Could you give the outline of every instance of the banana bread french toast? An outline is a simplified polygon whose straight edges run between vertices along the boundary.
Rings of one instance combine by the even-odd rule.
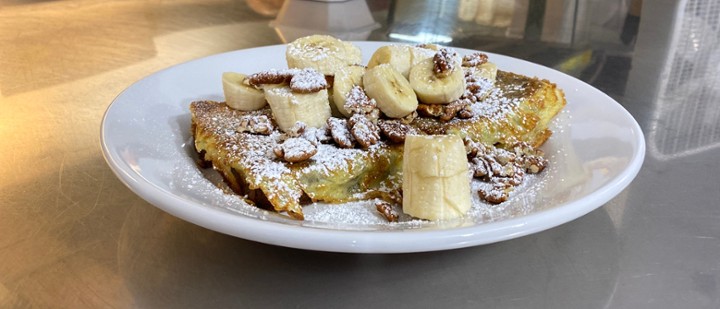
[[[329,143],[319,143],[315,154],[309,159],[295,163],[279,160],[274,150],[279,132],[274,129],[273,115],[269,107],[254,111],[240,111],[229,108],[225,103],[209,101],[197,101],[190,105],[192,120],[192,133],[197,151],[203,161],[208,162],[222,175],[232,190],[259,206],[281,212],[285,212],[293,218],[303,219],[302,205],[314,201],[334,203],[377,198],[397,203],[402,193],[402,168],[403,144],[382,139],[370,147],[343,149]],[[508,148],[518,141],[537,147],[541,146],[551,134],[548,126],[552,119],[566,104],[562,91],[549,81],[497,70],[496,81],[484,98],[469,105],[473,117],[457,118],[446,121],[431,117],[418,116],[408,125],[421,134],[456,134],[484,144]],[[260,123],[259,127],[247,127]]]

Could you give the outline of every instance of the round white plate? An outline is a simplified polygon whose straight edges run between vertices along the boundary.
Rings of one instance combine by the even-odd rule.
[[[413,221],[400,224],[378,224],[362,216],[348,219],[348,209],[363,212],[366,206],[353,204],[338,208],[337,221],[333,219],[334,209],[316,212],[316,220],[296,221],[280,214],[264,211],[248,205],[235,195],[223,193],[217,186],[216,180],[195,165],[190,129],[189,103],[195,100],[223,100],[220,76],[225,71],[251,73],[269,69],[285,67],[285,46],[269,46],[220,54],[177,65],[151,75],[135,83],[119,95],[108,108],[102,122],[101,135],[103,153],[110,167],[131,190],[160,209],[185,220],[216,231],[259,242],[303,249],[344,252],[383,253],[431,251],[481,245],[519,237],[554,227],[577,218],[599,207],[621,192],[637,174],[644,160],[645,144],[641,129],[629,113],[615,101],[592,86],[560,72],[522,60],[495,54],[488,54],[501,70],[549,79],[565,91],[568,103],[566,109],[553,124],[554,134],[542,148],[550,157],[550,167],[539,176],[532,179],[507,202],[497,206],[475,205],[468,218],[460,221],[440,223]],[[374,49],[389,43],[379,42],[357,42],[367,62]],[[309,213],[322,206],[315,205],[307,209]],[[458,49],[463,54],[473,51]]]

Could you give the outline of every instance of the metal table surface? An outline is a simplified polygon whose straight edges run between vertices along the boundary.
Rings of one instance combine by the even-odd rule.
[[[305,251],[261,244],[210,231],[164,213],[131,192],[113,174],[101,155],[99,131],[102,115],[115,96],[132,83],[160,69],[192,59],[232,50],[280,43],[289,35],[268,26],[282,1],[0,1],[0,245],[0,308],[85,308],[270,307],[327,308],[352,307],[509,308],[720,308],[720,77],[720,62],[712,51],[718,47],[718,4],[711,1],[656,1],[642,8],[626,8],[613,17],[595,6],[618,6],[629,1],[563,1],[514,2],[513,11],[525,10],[524,26],[515,27],[502,20],[488,26],[487,20],[468,21],[466,5],[473,1],[368,1],[368,7],[377,25],[364,36],[370,40],[438,40],[454,46],[498,52],[558,68],[589,82],[619,101],[642,125],[648,146],[644,166],[630,186],[606,205],[574,221],[543,232],[495,244],[438,252],[386,255],[361,255]],[[568,3],[576,3],[572,22],[553,26],[558,5],[567,12]]]

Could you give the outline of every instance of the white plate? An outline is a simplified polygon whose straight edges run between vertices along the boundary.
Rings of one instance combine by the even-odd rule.
[[[283,215],[260,210],[243,203],[237,196],[224,193],[195,166],[189,127],[190,119],[188,107],[191,101],[205,99],[222,101],[221,73],[227,71],[251,73],[272,68],[285,68],[284,46],[270,46],[220,54],[177,65],[151,75],[137,82],[121,93],[109,107],[103,119],[101,135],[103,152],[110,167],[131,190],[159,208],[182,219],[216,231],[259,242],[298,248],[328,251],[374,253],[433,251],[486,244],[514,238],[548,229],[575,219],[599,207],[622,191],[638,173],[644,159],[645,143],[640,127],[628,112],[604,93],[570,76],[542,66],[505,56],[488,54],[500,69],[547,79],[557,84],[565,91],[568,103],[566,109],[552,125],[555,133],[543,148],[550,156],[550,168],[531,181],[510,200],[500,206],[490,207],[476,205],[468,219],[440,224],[417,221],[395,225],[374,223],[366,217],[347,219],[347,212],[339,211],[337,221],[323,222],[308,220],[302,222],[289,219]],[[355,42],[362,49],[366,61],[375,49],[389,43],[371,42]],[[343,209],[364,209],[362,205],[350,205]],[[462,54],[473,51],[458,49]],[[320,212],[327,217],[333,214]]]

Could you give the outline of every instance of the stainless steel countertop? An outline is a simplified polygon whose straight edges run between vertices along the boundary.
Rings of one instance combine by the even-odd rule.
[[[584,17],[574,20],[569,40],[567,26],[547,30],[556,20],[545,15],[542,28],[532,27],[530,18],[523,29],[476,27],[458,18],[458,2],[427,2],[425,6],[409,1],[367,1],[377,25],[366,37],[371,40],[388,40],[426,31],[435,31],[434,39],[451,38],[449,45],[504,53],[564,70],[594,85],[620,102],[641,124],[649,147],[643,167],[630,186],[606,205],[574,221],[540,233],[495,244],[441,252],[388,255],[360,255],[304,251],[261,244],[213,232],[164,213],[131,192],[114,176],[101,155],[99,133],[102,114],[116,95],[132,83],[160,69],[192,59],[232,50],[283,43],[269,25],[279,1],[208,1],[0,1],[0,235],[0,307],[127,308],[223,307],[364,308],[370,307],[473,308],[720,308],[720,103],[719,60],[709,51],[718,45],[718,3],[657,1],[643,8],[636,38],[626,29],[626,44],[619,40],[626,11],[614,18],[596,7],[600,1],[583,2]],[[531,14],[538,7],[518,0],[514,11],[523,6]]]

